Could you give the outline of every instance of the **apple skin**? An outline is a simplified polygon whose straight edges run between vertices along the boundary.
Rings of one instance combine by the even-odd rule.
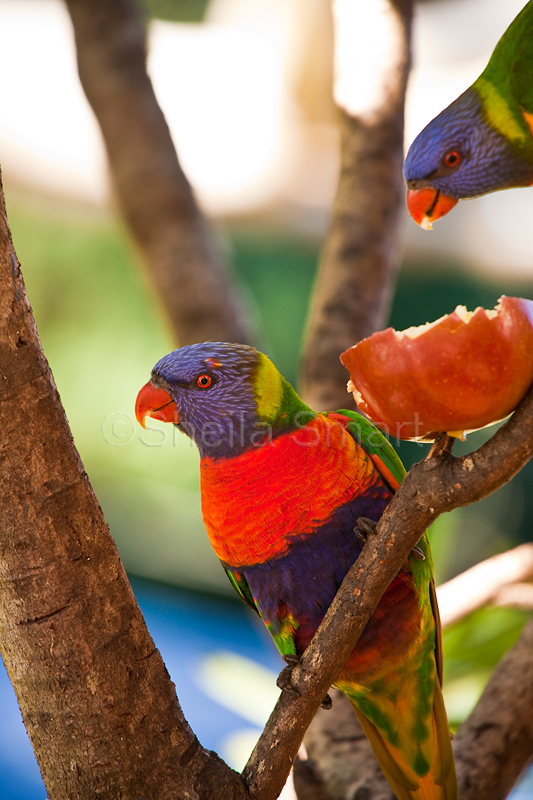
[[[460,307],[430,325],[398,333],[391,328],[376,333],[343,352],[340,360],[349,371],[358,408],[389,434],[400,439],[416,439],[442,430],[459,436],[465,431],[475,430],[504,418],[515,409],[533,382],[533,300],[502,296],[494,312],[478,307],[471,315]]]

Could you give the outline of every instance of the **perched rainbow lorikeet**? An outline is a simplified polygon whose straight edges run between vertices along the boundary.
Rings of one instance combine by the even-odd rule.
[[[194,440],[200,452],[202,512],[211,543],[233,585],[244,601],[262,617],[283,657],[302,656],[344,578],[363,547],[359,525],[376,523],[406,473],[394,449],[372,424],[351,410],[319,415],[306,406],[265,355],[245,345],[208,342],[179,348],[160,360],[137,398],[136,415],[142,426],[147,415],[170,422]],[[457,791],[449,729],[441,691],[441,637],[428,540],[425,536],[388,588],[335,683],[349,697],[388,780],[399,800],[457,800]]]
[[[485,70],[467,90],[428,124],[412,143],[404,164],[404,177],[407,184],[407,205],[414,220],[424,228],[431,228],[431,222],[443,216],[461,199],[470,198],[507,188],[528,186],[533,183],[533,0],[529,1],[500,39]]]

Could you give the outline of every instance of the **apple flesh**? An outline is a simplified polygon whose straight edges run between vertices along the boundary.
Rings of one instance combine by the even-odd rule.
[[[486,310],[480,307],[470,313],[461,305],[452,313],[425,325],[398,332],[391,328],[375,333],[341,354],[341,361],[350,372],[351,380],[349,384],[359,409],[389,434],[400,439],[422,438],[438,431],[446,431],[453,435],[462,436],[463,432],[477,429],[507,417],[520,402],[533,382],[533,304],[531,300],[502,296],[494,310]]]

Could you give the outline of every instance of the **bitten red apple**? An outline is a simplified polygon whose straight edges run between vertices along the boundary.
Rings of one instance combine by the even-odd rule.
[[[341,354],[341,361],[350,372],[352,389],[358,407],[372,420],[400,439],[418,438],[437,431],[446,431],[460,437],[464,431],[473,430],[504,418],[515,409],[533,382],[533,300],[502,296],[494,310],[477,309],[469,313],[463,305],[432,323],[398,332],[391,328],[373,334]]]

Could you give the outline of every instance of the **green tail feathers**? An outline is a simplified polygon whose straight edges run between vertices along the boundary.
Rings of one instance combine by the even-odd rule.
[[[458,794],[450,735],[439,679],[435,683],[434,702],[432,720],[432,729],[425,747],[421,748],[419,757],[413,767],[409,765],[398,748],[388,742],[383,735],[376,727],[358,708],[355,701],[351,699],[352,704],[364,731],[371,744],[382,771],[390,784],[398,800],[458,800]],[[426,754],[428,750],[432,753],[431,761],[428,765]]]

